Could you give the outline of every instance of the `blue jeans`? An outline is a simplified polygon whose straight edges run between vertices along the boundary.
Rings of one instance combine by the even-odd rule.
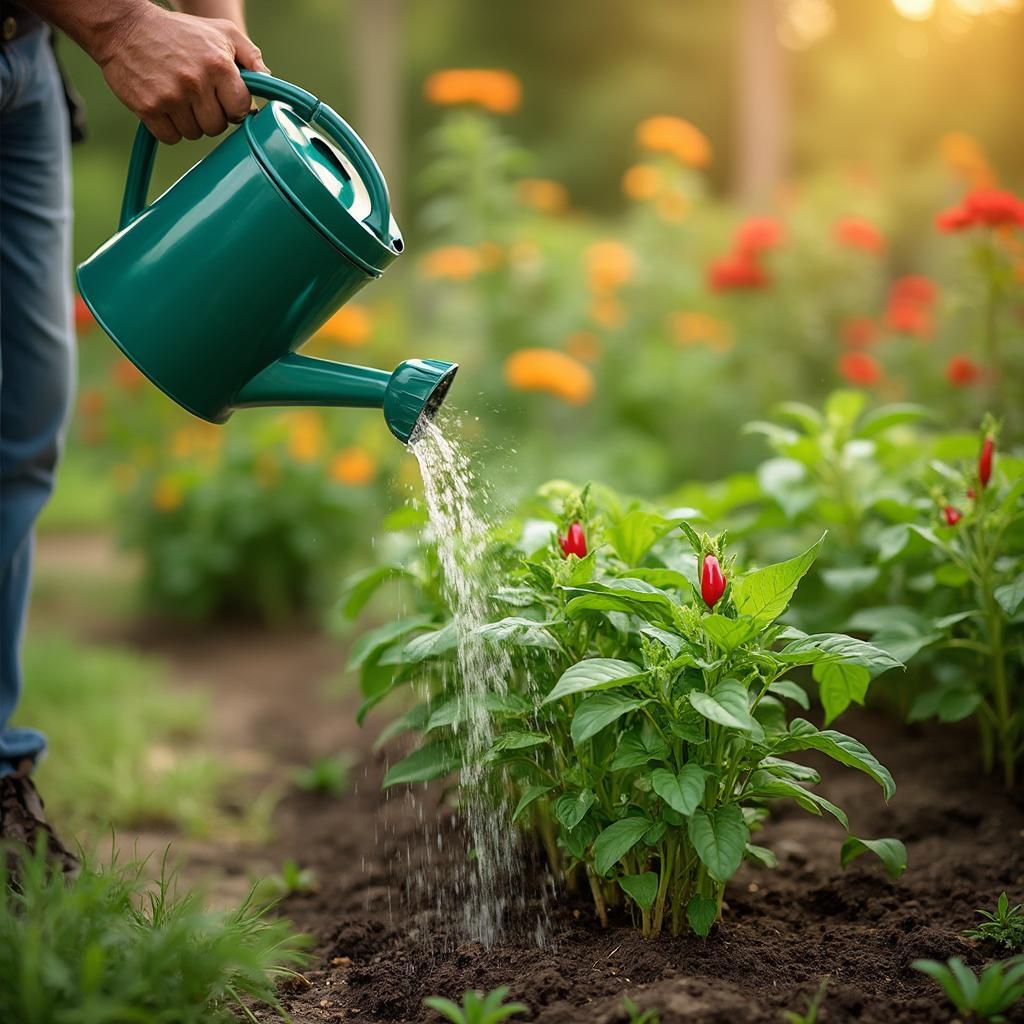
[[[72,323],[70,166],[68,113],[47,31],[41,29],[0,47],[0,774],[5,774],[25,758],[36,760],[45,748],[45,738],[36,730],[9,726],[22,689],[20,648],[30,584],[34,522],[49,497],[69,407],[75,355]]]

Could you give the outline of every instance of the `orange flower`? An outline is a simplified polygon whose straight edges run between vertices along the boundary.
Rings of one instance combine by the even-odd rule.
[[[877,341],[878,331],[877,325],[872,318],[864,316],[854,316],[844,321],[841,328],[841,337],[844,344],[851,348],[866,348],[871,346]]]
[[[765,288],[770,284],[770,278],[753,256],[742,251],[713,260],[708,269],[707,276],[708,284],[712,291],[749,290]]]
[[[318,334],[344,346],[359,347],[367,343],[372,333],[372,318],[366,307],[355,303],[350,303],[337,310],[319,329]]]
[[[589,363],[596,361],[600,357],[601,346],[600,339],[591,331],[580,330],[571,333],[565,340],[565,348],[572,357],[582,362]]]
[[[223,434],[219,427],[209,424],[193,424],[175,431],[171,438],[170,449],[174,457],[180,459],[189,459],[198,455],[215,453],[220,448],[223,438]]]
[[[153,507],[160,512],[169,513],[178,509],[182,504],[184,495],[180,483],[174,478],[167,475],[158,479],[154,487],[151,498]]]
[[[690,211],[690,204],[686,197],[681,193],[675,190],[668,190],[654,199],[654,207],[659,216],[668,223],[681,223]]]
[[[504,363],[504,375],[509,385],[517,390],[545,392],[555,396],[572,405],[583,405],[593,396],[595,384],[594,379],[588,368],[568,355],[555,349],[525,348],[512,353]]]
[[[95,417],[101,414],[104,410],[106,403],[106,396],[100,391],[96,389],[91,389],[82,392],[79,401],[79,409],[84,416],[89,417]]]
[[[938,288],[932,280],[922,275],[906,275],[895,280],[890,287],[889,299],[890,303],[905,303],[927,307],[933,306],[938,297]]]
[[[145,377],[129,360],[121,358],[113,367],[112,376],[117,385],[127,392],[134,393],[140,391]]]
[[[521,85],[519,79],[511,72],[495,69],[447,69],[435,72],[427,78],[424,87],[424,95],[428,102],[439,106],[475,105],[497,114],[513,113],[519,107],[521,100]]]
[[[595,295],[589,307],[589,317],[597,325],[607,329],[614,329],[622,326],[626,320],[626,312],[618,298],[614,295]]]
[[[849,352],[840,357],[838,365],[840,374],[851,384],[867,387],[873,386],[880,382],[883,376],[883,370],[878,361],[868,354],[860,352]]]
[[[732,325],[707,313],[696,311],[671,313],[668,318],[668,325],[676,344],[682,347],[688,347],[704,343],[710,348],[721,351],[731,348],[734,342],[734,334]]]
[[[886,239],[875,225],[866,219],[848,216],[837,221],[834,227],[834,236],[839,243],[850,248],[857,248],[873,254],[879,254],[885,251],[886,245]]]
[[[930,312],[921,306],[906,302],[891,302],[886,311],[885,320],[886,326],[895,332],[926,339],[933,335],[934,327]]]
[[[623,176],[622,187],[624,194],[629,198],[636,201],[648,201],[653,199],[664,189],[664,181],[660,170],[655,166],[648,164],[636,164],[627,169]]]
[[[952,386],[961,388],[970,386],[978,381],[982,375],[982,370],[979,365],[964,355],[958,354],[951,357],[947,364],[946,371],[947,379]]]
[[[967,194],[960,206],[951,208],[939,213],[936,218],[936,223],[940,231],[948,233],[967,229],[977,226],[997,228],[1024,227],[1024,202],[1011,192],[992,188],[977,188]]]
[[[632,278],[634,270],[634,257],[632,251],[621,243],[613,240],[608,240],[594,243],[587,248],[585,255],[590,287],[593,292],[600,295],[607,295],[613,293]]]
[[[974,188],[994,187],[998,180],[980,143],[971,135],[961,132],[951,132],[941,137],[939,145],[940,154],[952,171],[970,182]]]
[[[734,235],[734,249],[739,254],[754,256],[766,250],[777,248],[783,244],[785,232],[783,226],[777,219],[765,216],[749,218],[739,225]]]
[[[74,319],[76,330],[81,332],[93,329],[96,325],[95,319],[89,307],[81,295],[76,295],[74,301]]]
[[[352,486],[359,486],[367,484],[373,480],[376,474],[376,463],[369,453],[363,448],[358,446],[352,446],[341,451],[332,460],[329,467],[329,474],[331,478],[341,483]]]
[[[294,460],[305,463],[313,462],[321,455],[325,440],[323,423],[319,415],[308,410],[287,414],[288,431],[288,450]]]
[[[551,214],[563,213],[569,206],[569,195],[565,186],[559,182],[541,178],[528,178],[520,181],[517,188],[519,198],[524,204],[542,213]]]
[[[638,125],[636,133],[637,140],[640,146],[651,151],[668,153],[684,165],[697,168],[706,168],[711,162],[711,148],[707,137],[691,123],[680,118],[669,116],[656,116],[645,119]]]
[[[433,279],[446,279],[456,281],[467,281],[476,275],[481,269],[481,257],[477,250],[469,247],[452,245],[438,248],[426,254],[420,261],[420,271],[425,277]]]

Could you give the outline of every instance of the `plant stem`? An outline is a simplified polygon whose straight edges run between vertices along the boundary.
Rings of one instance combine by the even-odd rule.
[[[992,674],[993,696],[997,720],[997,727],[1004,782],[1007,790],[1013,791],[1015,783],[1015,754],[1012,736],[1013,716],[1010,704],[1003,643],[1003,624],[1001,610],[989,586],[985,594],[992,662]]]
[[[608,918],[604,899],[599,880],[588,866],[587,871],[587,876],[595,906],[596,913],[602,928],[607,928],[608,924]]]
[[[654,907],[654,918],[652,928],[652,935],[657,936],[661,931],[663,922],[666,897],[668,893],[674,867],[677,845],[675,839],[670,839],[667,844],[667,849],[662,858],[661,865],[661,873],[659,888]]]

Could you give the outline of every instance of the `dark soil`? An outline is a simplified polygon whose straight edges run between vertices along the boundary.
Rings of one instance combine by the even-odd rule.
[[[909,967],[914,959],[959,956],[976,969],[1000,954],[962,937],[977,907],[991,907],[1004,889],[1018,901],[1024,894],[1024,810],[975,769],[973,735],[955,729],[906,731],[884,717],[863,713],[845,716],[840,727],[861,739],[893,772],[899,790],[887,808],[876,785],[860,773],[817,760],[824,777],[822,792],[849,812],[852,832],[863,837],[898,836],[908,845],[910,868],[899,881],[890,880],[879,863],[867,854],[844,872],[837,863],[843,833],[837,823],[782,805],[757,841],[774,849],[781,864],[774,871],[745,865],[728,888],[725,919],[705,943],[692,936],[641,941],[622,914],[602,931],[583,897],[561,894],[549,901],[550,919],[543,948],[538,948],[527,927],[490,949],[458,940],[454,922],[426,895],[407,895],[410,866],[431,857],[437,795],[379,794],[383,758],[368,753],[353,793],[335,802],[296,795],[282,806],[280,854],[294,856],[318,875],[318,892],[288,900],[284,912],[317,940],[315,967],[305,972],[310,986],[293,986],[284,999],[297,1024],[356,1020],[382,1022],[438,1020],[421,1002],[435,993],[460,1001],[463,991],[507,985],[538,1022],[565,1024],[625,1021],[622,996],[658,1010],[663,1024],[679,1021],[732,1024],[780,1024],[783,1009],[802,1010],[824,977],[829,979],[821,1022],[949,1022],[956,1016],[932,980]],[[1024,1022],[1024,1005],[1008,1018]]]

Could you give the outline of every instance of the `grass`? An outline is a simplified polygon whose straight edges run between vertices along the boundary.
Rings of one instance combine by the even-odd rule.
[[[39,530],[53,532],[79,532],[109,527],[115,503],[115,494],[110,472],[97,466],[94,460],[72,448],[59,466],[55,490],[39,519]]]
[[[160,661],[118,648],[89,646],[57,634],[31,634],[25,648],[25,689],[15,722],[43,730],[51,746],[38,771],[38,783],[53,819],[92,838],[112,827],[164,826],[202,835],[218,820],[218,800],[228,779],[226,769],[212,756],[195,750],[195,742],[202,734],[207,705],[201,695],[171,690]]]
[[[177,893],[173,876],[164,869],[156,882],[144,881],[144,863],[113,864],[102,871],[86,866],[78,880],[68,887],[61,876],[49,874],[41,857],[27,858],[17,888],[6,883],[4,858],[0,856],[0,1020],[28,1024],[127,1024],[226,1024],[238,1021],[240,1013],[253,1022],[252,1003],[268,1004],[282,1014],[276,992],[276,980],[291,975],[305,961],[304,940],[293,934],[287,922],[270,918],[249,899],[237,909],[223,914],[206,910],[197,892]]]

